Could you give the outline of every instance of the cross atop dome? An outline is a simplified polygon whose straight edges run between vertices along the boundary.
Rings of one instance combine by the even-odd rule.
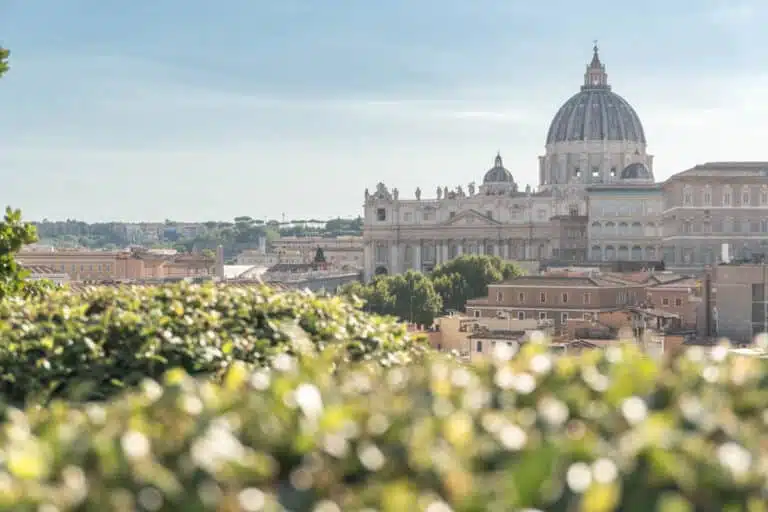
[[[593,41],[593,57],[585,72],[584,83],[581,90],[594,89],[610,89],[607,79],[607,75],[605,71],[605,65],[600,61],[597,40]]]

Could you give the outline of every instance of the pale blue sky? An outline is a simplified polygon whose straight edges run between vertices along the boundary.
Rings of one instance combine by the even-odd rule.
[[[579,89],[594,39],[598,39],[612,86],[635,106],[644,124],[658,179],[707,160],[768,160],[768,33],[768,1],[648,0],[644,2],[549,0],[545,2],[506,0],[222,0],[213,3],[200,0],[0,0],[0,43],[12,50],[12,70],[0,82],[0,203],[22,207],[27,218],[79,218],[87,220],[204,220],[249,215],[259,218],[355,216],[360,212],[364,189],[382,181],[409,197],[418,185],[430,196],[437,184],[451,187],[481,179],[499,149],[519,183],[534,185],[548,123],[560,104]]]

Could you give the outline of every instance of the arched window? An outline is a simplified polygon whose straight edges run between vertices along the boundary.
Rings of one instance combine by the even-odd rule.
[[[643,251],[641,247],[639,246],[633,246],[632,248],[631,255],[631,259],[635,261],[639,261],[643,259]]]
[[[722,200],[723,206],[731,206],[732,202],[732,191],[730,185],[726,185],[723,190],[723,196]]]
[[[592,246],[591,250],[590,259],[593,261],[602,261],[602,250],[600,246],[594,245],[596,246]]]
[[[686,206],[692,206],[693,204],[693,191],[690,185],[685,185],[683,188],[683,205]]]
[[[751,202],[750,199],[750,191],[749,186],[745,185],[742,187],[741,196],[741,205],[744,206],[749,206]]]
[[[591,230],[593,235],[595,235],[599,236],[602,232],[602,226],[600,222],[593,222],[591,225]]]
[[[712,195],[711,186],[707,184],[704,188],[702,196],[702,201],[705,206],[711,206],[712,202]]]

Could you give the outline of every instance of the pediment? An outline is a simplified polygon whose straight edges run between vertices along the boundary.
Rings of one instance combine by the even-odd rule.
[[[473,209],[469,209],[458,213],[452,218],[443,223],[444,226],[499,226],[501,223],[488,217]]]

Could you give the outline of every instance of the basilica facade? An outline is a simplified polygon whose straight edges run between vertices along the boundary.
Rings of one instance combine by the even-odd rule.
[[[686,198],[666,197],[675,189],[655,182],[653,170],[653,156],[648,153],[645,131],[635,109],[611,88],[604,65],[595,46],[580,89],[559,108],[550,124],[546,137],[544,156],[539,157],[538,188],[520,187],[498,153],[477,187],[474,182],[452,188],[440,186],[428,191],[417,189],[412,197],[401,197],[399,190],[380,183],[371,191],[366,188],[364,208],[364,268],[366,281],[375,275],[398,273],[411,269],[428,272],[437,265],[463,254],[490,254],[512,260],[556,260],[565,262],[614,261],[656,262],[664,258],[675,264],[687,257],[673,245],[680,234],[676,215],[670,221],[669,208],[677,208]],[[766,215],[768,209],[750,215]]]

